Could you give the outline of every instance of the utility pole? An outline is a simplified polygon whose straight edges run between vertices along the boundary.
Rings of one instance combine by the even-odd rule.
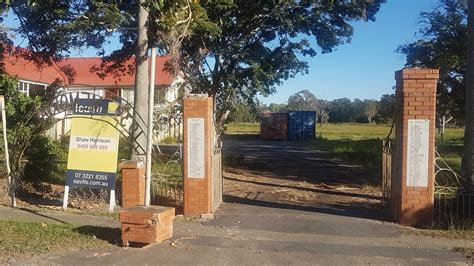
[[[470,178],[472,183],[474,184],[474,0],[468,0],[468,30],[467,34],[468,40],[466,83],[466,87],[465,124],[464,146],[463,167],[463,173],[466,178]]]
[[[135,79],[134,98],[134,115],[132,127],[132,135],[135,142],[134,145],[136,148],[131,150],[133,151],[132,155],[133,159],[138,160],[145,161],[145,156],[144,152],[147,144],[147,139],[144,133],[147,131],[148,111],[148,45],[147,28],[148,12],[143,5],[147,0],[141,0],[137,3],[139,4],[138,21],[138,37],[136,55]]]

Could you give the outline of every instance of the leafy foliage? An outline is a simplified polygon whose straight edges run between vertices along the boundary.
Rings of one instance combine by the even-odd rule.
[[[27,41],[26,49],[37,53],[31,59],[38,63],[45,64],[50,64],[68,55],[72,49],[80,49],[84,47],[93,47],[97,49],[102,53],[104,52],[102,45],[106,40],[106,38],[112,36],[113,32],[121,23],[125,23],[125,18],[132,19],[121,11],[131,9],[131,5],[126,3],[127,1],[117,1],[117,3],[108,3],[108,1],[75,1],[71,2],[65,1],[12,1],[3,8],[3,13],[11,12],[19,19],[20,27],[14,30],[19,36],[25,38]]]
[[[395,115],[395,111],[396,99],[394,94],[386,94],[381,96],[379,103],[379,115],[380,117],[384,122],[393,121],[394,115]]]
[[[28,149],[36,141],[40,141],[41,134],[51,127],[54,122],[54,118],[42,117],[40,111],[50,100],[54,98],[57,87],[53,85],[49,87],[41,94],[31,97],[19,92],[17,88],[18,84],[16,79],[5,75],[0,75],[0,94],[5,95],[5,105],[7,120],[7,129],[8,141],[10,152],[10,159],[13,175],[19,178],[23,171],[21,161]],[[32,155],[38,153],[32,151]]]
[[[241,103],[237,103],[239,104],[235,104],[233,110],[230,115],[228,119],[229,122],[243,123],[250,122],[257,122],[259,118],[259,110],[254,106],[247,104]]]
[[[379,108],[379,104],[377,101],[373,100],[365,100],[364,103],[364,113],[367,118],[368,122],[370,123],[374,122],[371,120],[373,119],[375,115],[377,115]]]
[[[272,112],[288,112],[288,105],[286,104],[280,104],[272,103],[268,105],[268,110]]]
[[[24,167],[24,180],[31,182],[43,182],[56,183],[60,184],[64,182],[66,167],[65,161],[67,160],[67,152],[63,149],[58,141],[55,141],[48,137],[40,135],[31,141],[30,147],[26,150],[25,155],[28,160]]]
[[[306,90],[303,90],[289,97],[288,102],[288,108],[292,111],[316,111],[317,109],[317,98],[310,91]]]
[[[400,46],[397,50],[406,55],[407,59],[406,65],[412,67],[427,67],[440,69],[440,81],[438,85],[438,106],[437,110],[440,115],[453,116],[461,122],[464,118],[465,93],[466,58],[467,46],[467,1],[463,0],[440,0],[442,5],[429,12],[425,12],[421,13],[421,22],[424,27],[420,30],[421,38],[413,43]]]
[[[300,56],[315,56],[318,50],[323,53],[331,52],[335,47],[349,41],[354,29],[348,22],[362,19],[373,20],[382,1],[245,1],[220,0],[222,1],[201,1],[202,7],[206,10],[209,21],[218,27],[219,31],[211,31],[207,34],[194,34],[183,42],[182,56],[183,54],[182,67],[187,78],[196,92],[206,92],[216,97],[220,112],[224,113],[230,109],[232,101],[236,96],[246,99],[254,99],[256,95],[268,95],[274,92],[276,86],[300,73],[308,73],[308,65]]]
[[[199,1],[177,0],[170,1],[148,0],[145,5],[149,13],[148,36],[149,46],[158,46],[162,52],[173,55],[172,70],[181,72],[192,87],[194,93],[207,93],[216,99],[222,124],[238,98],[248,102],[255,100],[257,95],[269,95],[285,80],[300,74],[308,73],[308,65],[301,57],[331,52],[337,46],[350,41],[353,31],[351,22],[359,20],[373,21],[383,0],[336,1],[331,0],[313,1],[304,0],[276,1],[261,0],[257,1],[227,0],[210,1],[204,0]],[[33,56],[28,50],[17,50],[22,56],[30,58],[40,64],[51,64],[69,55],[71,48],[95,47],[103,55],[103,46],[109,36],[118,36],[123,46],[104,59],[104,65],[94,69],[100,75],[112,74],[117,75],[123,72],[134,71],[132,67],[123,64],[137,49],[137,35],[136,31],[138,6],[134,1],[74,1],[70,3],[62,1],[14,1],[2,7],[3,13],[10,9],[19,19],[21,26],[14,31],[28,40],[27,49],[36,52]],[[74,73],[69,69],[63,69],[73,79]]]

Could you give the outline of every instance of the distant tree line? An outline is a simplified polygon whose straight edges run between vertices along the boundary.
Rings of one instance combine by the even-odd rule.
[[[258,122],[260,113],[264,111],[275,112],[304,111],[315,111],[318,123],[392,123],[395,110],[395,98],[394,94],[385,94],[379,100],[371,99],[355,99],[341,98],[330,101],[323,99],[317,98],[314,94],[307,90],[303,90],[289,97],[288,102],[280,104],[276,103],[266,104],[259,103],[255,105],[239,102],[234,105],[234,111],[229,118],[230,121],[239,123],[248,122]]]

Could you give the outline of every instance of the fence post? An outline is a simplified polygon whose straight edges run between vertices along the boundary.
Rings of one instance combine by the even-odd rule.
[[[439,69],[417,69],[413,68],[400,70],[395,73],[397,108],[395,138],[395,153],[393,157],[393,163],[394,169],[392,177],[392,202],[391,206],[394,219],[401,224],[408,225],[426,224],[432,222],[434,194],[435,162],[435,138],[436,130],[435,126],[436,112],[436,94],[437,80],[439,76]]]

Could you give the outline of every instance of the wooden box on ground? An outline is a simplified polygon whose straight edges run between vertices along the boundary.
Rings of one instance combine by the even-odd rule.
[[[148,244],[165,241],[173,236],[173,221],[175,217],[175,210],[174,208],[159,206],[134,206],[136,207],[125,208],[120,212],[121,234],[123,245],[126,246],[131,242],[145,243]]]

